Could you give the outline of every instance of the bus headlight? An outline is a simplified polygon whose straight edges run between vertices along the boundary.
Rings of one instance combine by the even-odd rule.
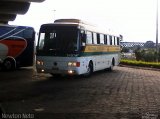
[[[76,67],[80,67],[80,62],[68,62],[68,66]]]
[[[74,74],[74,71],[72,70],[68,70],[68,74]]]
[[[42,61],[37,60],[36,64],[37,62],[37,65],[44,65],[44,62]]]

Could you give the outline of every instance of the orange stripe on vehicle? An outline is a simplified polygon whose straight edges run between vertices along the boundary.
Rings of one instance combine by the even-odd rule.
[[[9,39],[5,40],[0,41],[0,43],[4,44],[8,47],[9,51],[8,49],[8,54],[6,55],[10,56],[15,57],[21,53],[26,47],[27,45],[26,41],[22,40],[14,40],[16,39],[12,40]]]

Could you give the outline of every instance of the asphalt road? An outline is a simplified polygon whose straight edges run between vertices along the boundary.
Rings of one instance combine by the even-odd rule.
[[[103,71],[97,72],[93,74],[90,78],[85,78],[80,76],[68,77],[70,76],[60,77],[53,77],[48,74],[37,74],[31,66],[30,68],[22,68],[18,70],[11,72],[4,72],[0,71],[0,106],[3,111],[1,115],[2,119],[13,118],[20,119],[18,118],[33,119],[153,119],[158,119],[160,112],[160,72],[158,71],[139,69],[123,67],[116,67],[113,72]]]

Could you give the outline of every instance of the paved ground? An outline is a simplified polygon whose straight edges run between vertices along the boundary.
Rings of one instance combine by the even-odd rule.
[[[25,69],[21,69],[13,72],[0,72],[0,103],[5,113],[1,114],[3,119],[10,116],[18,118],[24,118],[24,117],[28,119],[32,118],[37,119],[159,119],[160,111],[160,72],[158,71],[147,70],[130,68],[122,67],[116,67],[114,71],[110,72],[102,71],[94,73],[92,77],[88,78],[78,77],[54,77],[47,75],[41,74],[37,75],[32,68]]]

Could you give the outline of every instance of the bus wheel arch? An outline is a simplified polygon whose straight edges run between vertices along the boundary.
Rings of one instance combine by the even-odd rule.
[[[94,61],[90,60],[87,67],[87,72],[82,76],[86,77],[90,77],[93,72],[93,62]]]
[[[10,57],[6,58],[3,62],[3,66],[2,64],[4,70],[8,71],[13,70],[16,68],[16,62],[14,58]]]
[[[115,58],[113,57],[111,62],[111,66],[107,69],[110,71],[113,71],[113,67],[115,66]]]
[[[112,65],[115,66],[115,58],[113,56],[112,61]]]

